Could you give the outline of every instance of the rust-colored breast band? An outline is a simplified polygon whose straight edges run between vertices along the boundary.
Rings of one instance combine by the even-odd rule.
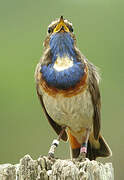
[[[39,83],[39,88],[43,89],[43,90],[51,96],[56,97],[57,94],[60,94],[64,96],[65,97],[71,97],[81,93],[82,92],[86,89],[87,85],[88,69],[86,65],[85,68],[85,73],[81,80],[80,81],[75,87],[71,88],[69,88],[65,90],[58,89],[54,87],[48,85],[44,79],[43,80],[42,75],[39,71],[41,77]]]

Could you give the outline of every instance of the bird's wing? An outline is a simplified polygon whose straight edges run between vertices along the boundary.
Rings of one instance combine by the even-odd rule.
[[[93,122],[93,126],[94,138],[97,140],[99,136],[100,129],[101,123],[101,116],[100,112],[101,108],[101,101],[99,88],[98,83],[99,85],[99,79],[100,79],[99,75],[95,66],[88,61],[86,59],[87,63],[89,72],[89,89],[92,99],[93,106],[94,110]]]
[[[55,122],[49,115],[46,110],[45,106],[43,102],[42,96],[39,92],[38,89],[39,75],[38,76],[39,72],[40,67],[38,67],[42,65],[40,64],[38,64],[36,68],[35,74],[36,86],[37,94],[39,98],[41,104],[44,112],[46,116],[46,117],[48,120],[48,121],[58,135],[59,135],[62,130],[62,127]],[[61,139],[65,141],[67,141],[68,138],[67,135],[66,131],[64,131],[62,136]]]

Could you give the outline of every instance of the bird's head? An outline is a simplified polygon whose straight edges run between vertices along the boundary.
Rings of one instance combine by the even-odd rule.
[[[71,23],[67,20],[63,18],[63,16],[60,17],[60,18],[54,21],[48,26],[47,35],[47,36],[44,42],[44,47],[46,47],[46,49],[49,45],[51,37],[55,36],[54,37],[61,35],[60,36],[64,35],[63,36],[65,35],[66,37],[67,34],[71,36],[74,40],[75,42],[75,37],[73,33],[73,28],[72,23]]]
[[[46,38],[44,42],[44,47],[47,52],[48,48],[50,50],[51,58],[52,63],[55,63],[55,67],[57,66],[59,71],[59,66],[61,70],[62,69],[67,68],[71,66],[74,60],[75,62],[76,58],[76,54],[75,47],[76,41],[75,36],[73,32],[73,30],[72,23],[71,23],[67,20],[63,18],[63,16],[60,17],[60,18],[52,22],[48,27],[47,37]]]
[[[78,58],[76,46],[76,41],[75,36],[73,32],[73,28],[71,23],[64,19],[63,20],[63,16],[60,17],[60,18],[55,21],[52,22],[48,27],[48,31],[47,36],[44,42],[44,49],[45,47],[44,55],[42,61],[44,65],[41,70],[43,77],[47,82],[48,84],[56,87],[61,89],[61,88],[65,89],[73,86],[80,81],[84,73],[83,67],[83,63],[81,63],[79,58]]]

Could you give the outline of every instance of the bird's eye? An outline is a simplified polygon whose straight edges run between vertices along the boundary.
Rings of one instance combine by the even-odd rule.
[[[48,29],[48,33],[51,33],[52,32],[52,28],[50,26]]]
[[[73,28],[70,26],[69,28],[70,32],[73,32]]]

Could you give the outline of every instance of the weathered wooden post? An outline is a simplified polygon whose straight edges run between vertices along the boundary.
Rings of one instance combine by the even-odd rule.
[[[95,161],[91,161],[87,159],[85,160],[87,161],[80,162],[73,160],[67,159],[69,160],[64,160],[58,159],[50,160],[45,156],[41,157],[36,160],[34,160],[29,156],[31,155],[25,155],[20,161],[20,163],[15,165],[7,164],[0,165],[0,180],[114,180],[114,171],[111,163],[102,164],[102,163]]]

